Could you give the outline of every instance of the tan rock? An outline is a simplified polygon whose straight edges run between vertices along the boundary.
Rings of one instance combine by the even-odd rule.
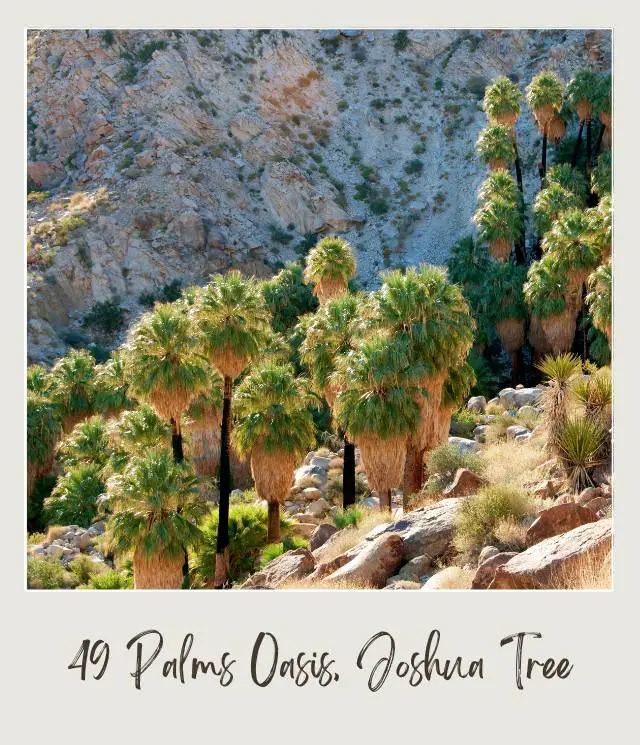
[[[472,581],[471,589],[487,589],[495,577],[496,570],[518,554],[515,552],[502,552],[493,555],[480,564]]]
[[[469,469],[461,468],[456,473],[453,481],[443,492],[443,497],[464,497],[476,493],[478,489],[485,485],[487,481]]]
[[[596,517],[593,512],[573,502],[558,504],[540,512],[527,531],[525,542],[526,546],[530,547],[545,539],[571,530],[581,525],[595,521]]]
[[[371,542],[353,559],[325,578],[325,583],[344,582],[361,586],[384,587],[388,578],[396,573],[402,561],[403,555],[403,539],[395,533],[385,533]]]
[[[315,564],[312,554],[306,549],[302,548],[286,552],[272,561],[262,570],[250,576],[242,586],[244,588],[251,588],[262,587],[272,589],[276,588],[288,580],[302,579],[313,571]]]
[[[329,523],[325,523],[316,526],[310,537],[310,542],[309,547],[311,551],[314,551],[325,543],[333,535],[337,532],[337,528],[333,525]]]

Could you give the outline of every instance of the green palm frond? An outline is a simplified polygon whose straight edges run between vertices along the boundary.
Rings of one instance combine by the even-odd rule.
[[[553,182],[538,192],[533,208],[537,230],[543,237],[552,227],[554,222],[561,213],[567,210],[574,209],[578,209],[583,206],[582,200],[574,193],[568,190],[556,182]]]
[[[27,367],[27,390],[36,393],[46,396],[50,390],[51,382],[51,377],[48,370],[44,367],[36,364],[32,364]]]
[[[557,355],[548,355],[540,362],[535,365],[544,374],[547,383],[553,383],[558,386],[563,387],[576,379],[582,372],[582,364],[580,360],[576,355],[569,353],[565,353]]]
[[[528,105],[537,116],[541,110],[548,114],[548,119],[559,112],[563,104],[563,84],[558,75],[550,71],[542,71],[534,77],[527,88],[526,95]]]
[[[28,390],[27,395],[27,460],[30,466],[47,466],[52,458],[53,449],[62,431],[62,426],[57,407],[46,397],[36,392]]]
[[[490,243],[496,240],[504,239],[513,242],[519,238],[522,232],[522,217],[517,204],[507,201],[498,195],[480,206],[471,220],[477,225],[480,240]]]
[[[576,110],[581,119],[587,119],[591,117],[592,110],[594,105],[598,100],[601,84],[599,75],[591,69],[584,69],[577,72],[568,84],[566,89],[567,97],[570,102]]]
[[[498,122],[510,120],[514,122],[520,112],[521,93],[519,87],[505,76],[500,76],[491,85],[486,88],[483,103],[483,107],[490,120]]]
[[[592,226],[587,212],[577,209],[572,209],[560,214],[554,223],[552,228],[545,236],[542,242],[543,252],[553,256],[560,266],[566,271],[573,269],[591,271],[597,266],[600,259],[600,252],[591,239],[591,232]]]
[[[598,267],[589,277],[588,282],[589,291],[586,297],[586,302],[590,312],[594,326],[599,330],[610,337],[612,322],[612,265],[610,261]]]
[[[345,285],[356,274],[356,263],[351,246],[347,241],[335,236],[328,236],[321,239],[308,254],[304,276],[305,281],[309,284],[317,284],[326,279],[344,281]]]
[[[532,313],[540,318],[545,318],[557,315],[563,312],[566,306],[564,294],[567,288],[567,276],[553,255],[546,254],[541,260],[533,262],[529,268],[527,278],[523,288],[524,298]]]
[[[84,350],[73,350],[55,364],[51,371],[49,396],[58,408],[64,421],[76,417],[86,416],[92,412],[95,399],[95,359],[90,353]]]
[[[491,125],[481,131],[476,143],[476,150],[478,155],[485,163],[489,164],[493,161],[502,161],[511,162],[514,158],[514,148],[510,133],[508,128],[500,125]]]
[[[546,175],[545,182],[546,186],[556,183],[574,194],[580,199],[582,204],[586,203],[587,191],[588,191],[586,178],[582,172],[566,163],[555,165],[548,170]]]
[[[461,405],[467,398],[471,390],[476,384],[477,380],[474,368],[466,361],[465,361],[451,368],[450,369],[444,383],[442,395],[442,406],[453,409]]]
[[[528,315],[523,293],[523,286],[527,278],[527,267],[523,265],[517,266],[509,262],[494,262],[489,266],[485,276],[484,289],[487,295],[486,308],[487,317],[492,324],[504,319],[524,319]]]
[[[613,216],[612,201],[609,194],[601,199],[597,206],[586,211],[590,224],[590,230],[588,236],[588,240],[594,243],[602,253],[603,258],[607,258],[611,248],[612,242],[612,230]]]
[[[97,499],[104,493],[105,487],[100,465],[95,463],[82,463],[61,476],[50,496],[45,499],[44,506],[44,515],[48,524],[67,525],[74,524],[88,528],[98,512]]]
[[[117,423],[116,431],[119,444],[126,450],[132,453],[149,448],[163,447],[167,449],[170,445],[171,428],[166,421],[160,418],[154,409],[150,405],[142,404],[137,409],[123,413]]]
[[[505,169],[499,169],[489,173],[487,177],[480,186],[478,193],[478,199],[480,203],[485,203],[491,201],[494,197],[498,197],[512,203],[519,204],[521,199],[520,193],[515,180],[511,174]]]
[[[612,156],[610,150],[599,154],[596,165],[591,174],[591,178],[592,190],[601,198],[611,194],[612,186]]]
[[[125,355],[123,351],[115,351],[107,362],[96,366],[95,388],[96,392],[95,403],[96,410],[104,414],[117,413],[132,406],[132,402],[128,396],[129,385],[126,373],[125,360]]]
[[[107,424],[101,416],[94,416],[76,425],[70,434],[62,442],[58,450],[58,457],[63,466],[67,469],[76,467],[83,463],[94,463],[104,467],[109,458],[111,450],[108,437]]]
[[[612,108],[612,78],[610,73],[604,74],[600,77],[596,98],[594,102],[594,109],[599,114],[611,114]]]

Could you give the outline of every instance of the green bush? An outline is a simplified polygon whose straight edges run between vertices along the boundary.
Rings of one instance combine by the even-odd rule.
[[[101,468],[96,464],[84,464],[60,477],[50,496],[44,502],[44,514],[47,524],[70,525],[76,525],[87,528],[90,526],[97,514],[97,498],[105,492],[105,484],[100,474]]]
[[[431,474],[426,485],[427,492],[431,494],[442,492],[452,481],[459,468],[466,468],[480,475],[484,469],[484,464],[480,456],[474,453],[464,451],[455,445],[446,443],[431,451],[427,459],[427,467]]]
[[[309,542],[305,539],[299,536],[285,536],[282,542],[275,544],[270,544],[265,547],[261,553],[260,558],[260,568],[264,568],[268,564],[275,559],[290,550],[294,550],[300,548],[308,548]]]
[[[132,589],[133,585],[133,578],[123,573],[112,570],[109,570],[93,575],[90,579],[88,584],[81,589],[111,590]]]
[[[138,59],[144,64],[148,63],[151,59],[155,51],[166,49],[168,43],[164,40],[155,40],[145,44],[138,50],[137,55]]]
[[[597,418],[574,417],[567,420],[559,431],[558,440],[558,447],[561,461],[569,481],[575,490],[579,491],[593,484],[590,474],[593,469],[602,462],[607,448],[608,434],[604,426]]]
[[[478,413],[466,408],[462,408],[452,416],[451,425],[451,431],[455,434],[462,437],[469,438],[473,437],[473,432],[476,426],[482,422],[482,416],[478,414]]]
[[[68,564],[68,570],[75,576],[78,581],[78,583],[83,585],[89,583],[92,577],[101,571],[99,566],[87,555],[81,554]]]
[[[463,500],[456,514],[454,536],[454,546],[460,553],[469,558],[476,556],[483,547],[497,541],[494,530],[502,520],[510,518],[517,521],[527,514],[528,504],[526,494],[519,489],[505,484],[482,487],[478,493]]]
[[[54,560],[49,558],[34,557],[28,560],[27,565],[27,587],[30,589],[70,589],[78,585],[78,580],[74,575],[67,571],[58,563]]]
[[[332,519],[334,526],[340,530],[349,527],[357,527],[364,516],[364,512],[363,509],[357,506],[352,506],[347,509],[339,509],[333,514]]]
[[[407,174],[412,175],[417,175],[422,173],[424,166],[423,162],[419,159],[413,159],[405,164],[404,170]]]
[[[407,30],[399,30],[392,37],[393,41],[393,45],[396,53],[406,50],[410,43]]]

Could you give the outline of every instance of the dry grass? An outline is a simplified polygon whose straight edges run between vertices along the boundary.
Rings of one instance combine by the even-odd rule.
[[[321,548],[325,550],[320,550],[317,558],[318,562],[325,562],[330,561],[344,553],[358,544],[376,527],[384,523],[391,523],[393,518],[390,512],[383,511],[376,509],[366,510],[365,514],[358,527],[350,527],[336,533],[331,537],[331,542]]]
[[[369,585],[346,580],[326,582],[322,580],[314,582],[304,578],[296,580],[289,580],[281,584],[278,588],[280,590],[349,590],[378,589]]]
[[[463,590],[471,589],[472,581],[475,575],[475,570],[465,569],[458,566],[452,565],[446,569],[446,575],[441,579],[440,584],[437,589],[448,590],[446,589]]]
[[[68,532],[68,526],[50,525],[47,531],[46,540],[50,543],[59,538]]]
[[[494,535],[501,545],[504,550],[511,551],[521,551],[526,547],[525,542],[527,531],[527,527],[513,518],[504,518],[499,521],[494,529]]]
[[[543,478],[540,472],[535,470],[549,458],[544,449],[544,443],[541,439],[535,438],[522,445],[513,441],[499,442],[491,444],[483,450],[482,455],[486,468],[483,474],[492,484],[506,484],[521,488],[536,482]]]
[[[603,558],[598,555],[587,555],[582,557],[578,563],[574,563],[570,568],[557,572],[551,583],[551,589],[576,590],[588,590],[611,589],[612,585],[612,569],[611,554],[610,552]]]

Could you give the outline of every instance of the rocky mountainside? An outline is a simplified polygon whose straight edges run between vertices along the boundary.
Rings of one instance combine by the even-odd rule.
[[[485,122],[480,103],[486,83],[504,73],[525,85],[538,70],[551,67],[566,79],[586,64],[607,70],[611,60],[611,35],[592,31],[260,31],[32,31],[28,40],[28,266],[28,333],[30,361],[52,362],[71,344],[93,339],[87,315],[97,304],[112,301],[127,325],[155,298],[234,266],[263,277],[272,274],[284,262],[304,254],[321,233],[338,232],[356,248],[361,285],[373,288],[381,268],[422,262],[443,263],[453,242],[469,232],[478,186],[486,171],[473,156],[474,141]],[[517,129],[525,174],[525,190],[531,197],[537,185],[537,134],[531,114],[524,110]]]

